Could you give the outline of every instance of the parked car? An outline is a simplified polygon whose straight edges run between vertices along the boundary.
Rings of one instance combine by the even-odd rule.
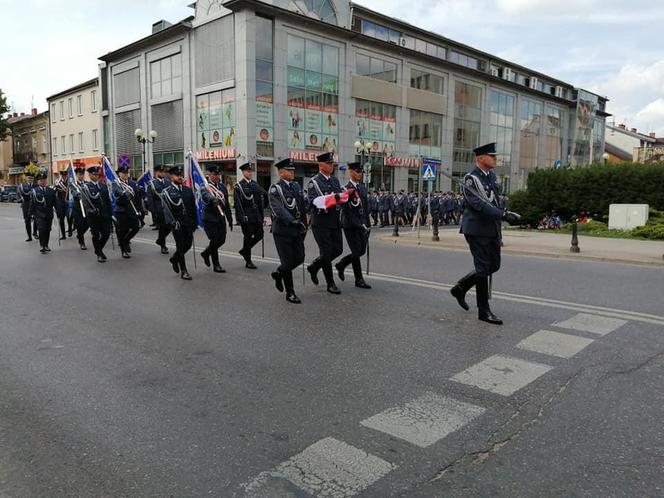
[[[14,185],[6,185],[0,188],[0,201],[5,202],[20,202],[20,196],[18,192],[18,187]]]

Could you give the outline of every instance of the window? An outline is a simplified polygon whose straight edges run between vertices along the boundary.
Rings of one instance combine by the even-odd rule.
[[[392,168],[381,168],[385,156],[393,155],[396,147],[396,106],[384,104],[357,99],[355,115],[355,141],[373,142],[373,146],[368,160],[372,163],[372,186],[392,186]],[[357,155],[354,160],[361,161],[361,157]]]
[[[338,142],[339,109],[338,102],[339,80],[339,48],[330,45],[289,35],[288,40],[287,96],[288,104],[288,148],[294,150],[320,150],[337,152]]]
[[[61,140],[62,154],[66,154],[67,152],[65,137],[66,136],[61,136]],[[71,149],[70,152],[72,152]]]
[[[83,96],[79,95],[77,97],[77,115],[80,116],[82,115],[82,97]]]
[[[53,140],[53,155],[56,156],[58,155],[58,151],[57,144],[58,146],[58,141],[57,137],[54,137]]]
[[[98,146],[98,131],[97,129],[93,129],[92,132],[92,147],[94,151],[97,151],[99,147]]]
[[[430,113],[414,110],[410,110],[409,143],[409,155],[414,156],[431,157],[440,159],[442,155],[442,115]]]
[[[397,83],[397,64],[381,59],[361,54],[356,54],[356,74],[382,80],[393,83]]]
[[[114,104],[116,108],[140,102],[140,89],[139,70],[137,67],[113,75]]]
[[[479,69],[479,62],[476,58],[454,51],[449,51],[449,59],[450,61],[460,65],[474,69]]]
[[[514,96],[493,90],[490,91],[490,111],[489,130],[490,140],[495,141],[498,154],[496,175],[506,175],[511,165],[512,158],[514,119],[514,106],[515,100]]]
[[[51,120],[54,124],[57,120],[56,109],[56,105],[57,104],[53,103],[51,105]]]
[[[90,94],[91,106],[91,112],[96,112],[97,110],[97,102],[96,98],[97,92],[96,90],[92,90]]]
[[[444,94],[444,77],[415,69],[411,69],[410,87],[418,89],[440,94]]]
[[[197,126],[198,148],[231,147],[236,147],[235,137],[237,124],[236,121],[235,89],[229,89],[228,90],[220,91],[202,95],[196,97]]]
[[[273,117],[273,24],[271,19],[256,16],[256,131],[257,151],[260,155],[269,157],[273,155],[274,128]]]
[[[388,41],[397,44],[403,33],[366,20],[361,20],[361,32],[366,35],[385,41]]]
[[[74,134],[70,134],[69,137],[69,149],[72,154],[75,150],[74,145]]]
[[[83,132],[79,132],[78,135],[79,152],[83,152],[84,150],[84,141]]]
[[[175,54],[175,55],[150,63],[151,87],[151,95],[152,99],[164,96],[177,95],[182,92],[182,81],[181,54]]]
[[[60,113],[59,111],[60,116],[60,120],[64,120],[64,100],[63,100],[59,102],[59,107]]]
[[[68,115],[71,120],[73,117],[73,98],[69,98],[68,101]]]
[[[234,55],[235,51],[234,44],[235,35],[233,15],[229,15],[197,27],[194,33],[194,40],[195,58],[197,62],[195,69],[195,81],[197,88],[233,78],[235,66]]]
[[[543,166],[548,167],[553,167],[557,160],[564,161],[563,152],[563,144],[564,136],[563,132],[567,114],[565,111],[559,108],[547,105],[544,126],[544,134],[545,138],[544,145],[544,159]]]
[[[459,81],[456,81],[455,87],[454,129],[453,144],[453,169],[455,173],[465,174],[468,168],[474,161],[473,149],[479,145],[481,121],[481,113],[482,91],[480,87]]]
[[[525,99],[521,101],[519,117],[520,141],[520,148],[519,167],[523,169],[535,169],[538,165],[540,128],[542,124],[542,105],[543,104]]]

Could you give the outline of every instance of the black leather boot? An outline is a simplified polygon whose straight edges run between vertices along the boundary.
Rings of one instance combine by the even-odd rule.
[[[489,305],[489,298],[488,277],[484,277],[476,276],[476,288],[478,312],[478,319],[485,322],[496,325],[502,325],[503,321],[495,315],[492,312]]]
[[[468,291],[476,284],[476,273],[473,271],[460,279],[455,286],[450,289],[450,292],[454,298],[455,297],[458,303],[463,309],[467,311],[469,310],[469,306],[465,300],[465,296]]]

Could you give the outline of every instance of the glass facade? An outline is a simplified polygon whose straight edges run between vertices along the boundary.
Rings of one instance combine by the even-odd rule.
[[[151,98],[158,98],[164,96],[177,95],[182,92],[182,58],[180,53],[175,55],[158,60],[150,63]]]
[[[544,142],[543,161],[541,166],[546,167],[553,167],[558,160],[563,164],[567,161],[564,155],[563,143],[564,141],[564,125],[567,120],[565,111],[557,107],[547,105],[544,126]]]
[[[440,94],[444,94],[445,83],[444,77],[434,74],[416,69],[411,69],[410,84],[411,88],[414,88]]]
[[[482,104],[482,91],[481,87],[458,81],[455,84],[455,91],[453,151],[453,172],[461,175],[466,173],[474,163],[473,149],[479,146],[480,136]]]
[[[437,159],[442,159],[442,139],[443,119],[442,115],[413,110],[410,110],[409,141],[409,155],[421,157],[429,157]]]
[[[358,53],[356,56],[356,74],[394,83],[397,83],[397,64],[378,58]]]
[[[273,147],[274,139],[273,100],[273,21],[269,19],[257,16],[256,21],[256,130],[257,152],[259,156],[270,157],[274,155]]]
[[[540,130],[542,123],[542,105],[541,103],[523,99],[521,102],[519,119],[520,141],[519,169],[533,169],[539,166],[538,162],[539,156],[539,146]]]
[[[490,90],[490,99],[489,132],[490,141],[495,141],[498,154],[497,161],[496,175],[504,178],[508,178],[512,162],[513,135],[514,125],[514,117],[515,111],[514,106],[515,100],[514,96],[493,90]]]
[[[287,70],[288,88],[288,148],[292,150],[320,150],[336,152],[338,148],[339,102],[338,94],[339,86],[339,49],[333,46],[291,35],[288,35],[288,66]]]
[[[355,141],[373,143],[369,160],[372,165],[371,184],[372,188],[391,188],[393,181],[393,171],[391,167],[384,167],[384,157],[394,154],[396,147],[396,106],[356,99],[355,116]],[[355,161],[361,161],[361,156],[357,155]]]
[[[197,144],[200,149],[219,147],[236,147],[236,141],[235,137],[237,125],[235,95],[234,88],[222,91],[214,92],[197,96],[196,100]]]

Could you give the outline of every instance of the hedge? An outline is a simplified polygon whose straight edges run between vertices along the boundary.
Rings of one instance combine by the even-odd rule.
[[[595,165],[573,168],[536,170],[528,175],[528,189],[509,195],[509,209],[522,214],[525,223],[536,224],[548,212],[555,210],[566,221],[582,210],[599,220],[608,221],[609,204],[647,204],[653,208],[664,212],[664,163],[659,163],[646,165],[637,163],[620,163],[618,164]]]

